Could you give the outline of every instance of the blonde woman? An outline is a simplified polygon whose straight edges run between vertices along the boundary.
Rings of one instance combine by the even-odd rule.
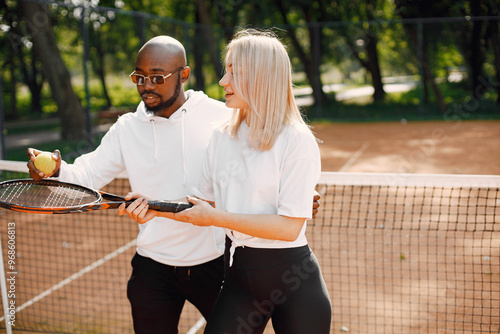
[[[219,84],[224,87],[226,106],[235,109],[232,119],[213,134],[208,146],[202,181],[191,189],[195,197],[187,197],[194,207],[177,214],[161,213],[147,210],[146,201],[129,207],[129,214],[142,223],[158,215],[200,226],[215,226],[224,228],[226,233],[225,276],[223,287],[207,323],[205,333],[213,334],[232,333],[262,333],[270,319],[277,334],[329,333],[331,318],[331,304],[317,259],[308,246],[305,234],[307,221],[311,216],[311,200],[321,171],[319,149],[315,138],[303,120],[292,94],[291,65],[285,47],[272,33],[245,29],[237,34],[227,47],[225,61],[226,72]],[[198,197],[213,202],[213,206]]]

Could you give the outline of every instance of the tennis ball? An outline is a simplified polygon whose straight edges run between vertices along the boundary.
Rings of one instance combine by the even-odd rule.
[[[53,172],[53,171],[56,167],[56,161],[52,158],[52,154],[49,152],[43,152],[39,154],[35,158],[34,162],[34,166],[39,170],[48,175],[49,174]]]

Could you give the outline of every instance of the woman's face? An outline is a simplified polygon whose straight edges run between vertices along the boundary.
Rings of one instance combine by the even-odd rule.
[[[226,72],[219,82],[219,84],[224,88],[226,103],[225,101],[225,105],[230,108],[243,109],[248,109],[249,107],[248,103],[236,92],[234,79],[233,68],[233,63],[231,59],[231,55],[232,54],[228,53],[226,63]]]

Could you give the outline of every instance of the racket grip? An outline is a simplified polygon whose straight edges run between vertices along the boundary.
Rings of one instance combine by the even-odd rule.
[[[149,209],[164,212],[172,212],[176,213],[192,207],[194,205],[188,202],[168,201],[149,201],[148,204],[149,205]]]

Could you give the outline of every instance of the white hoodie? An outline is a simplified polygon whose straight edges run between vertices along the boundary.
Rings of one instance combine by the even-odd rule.
[[[197,184],[197,180],[202,174],[206,146],[214,128],[230,118],[231,112],[222,102],[211,99],[203,93],[190,90],[186,92],[188,101],[168,118],[153,116],[146,113],[144,102],[140,103],[136,112],[122,115],[104,137],[96,150],[77,158],[73,164],[62,163],[59,180],[83,185],[99,190],[122,172],[126,171],[133,191],[155,200],[172,200],[182,198],[190,194],[186,187],[186,183]],[[191,266],[209,261],[221,255],[224,248],[224,233],[221,229],[212,227],[200,227],[164,218],[157,217],[145,224],[139,225],[139,233],[137,239],[137,252],[158,262],[174,266]]]

